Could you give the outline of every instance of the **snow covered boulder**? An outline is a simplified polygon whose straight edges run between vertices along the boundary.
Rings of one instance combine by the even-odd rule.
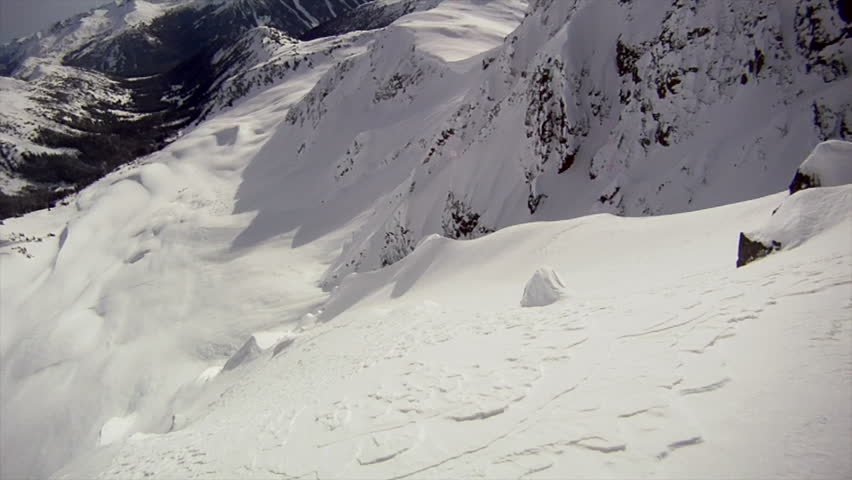
[[[809,189],[788,197],[784,201],[769,218],[765,224],[754,231],[740,234],[737,267],[741,267],[777,251],[791,249],[818,238],[828,231],[840,228],[847,232],[852,231],[852,184],[839,186]],[[848,238],[847,234],[839,238]]]
[[[789,189],[791,194],[801,190],[817,187],[825,187],[843,185],[852,183],[852,143],[839,140],[830,140],[818,144],[797,170]]]
[[[768,255],[774,251],[781,248],[781,244],[773,240],[767,245],[760,241],[749,238],[746,234],[741,232],[739,237],[737,267],[739,268]]]
[[[549,267],[542,267],[537,270],[526,284],[521,301],[521,307],[532,307],[549,305],[565,297],[565,286],[556,271]]]
[[[839,187],[852,184],[852,143],[839,140],[830,140],[818,144],[797,170],[789,189],[791,195],[797,192],[818,187],[837,187],[820,192],[809,191],[802,199],[800,194],[789,198],[777,209],[773,213],[767,224],[756,231],[748,233],[740,233],[738,248],[737,267],[741,267],[779,250],[790,248],[805,242],[809,238],[849,218],[850,199],[849,194],[852,189]]]

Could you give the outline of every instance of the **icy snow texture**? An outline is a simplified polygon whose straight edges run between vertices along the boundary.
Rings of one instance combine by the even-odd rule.
[[[521,301],[521,307],[533,307],[549,305],[558,301],[565,295],[565,286],[556,271],[549,267],[540,267],[526,283]]]

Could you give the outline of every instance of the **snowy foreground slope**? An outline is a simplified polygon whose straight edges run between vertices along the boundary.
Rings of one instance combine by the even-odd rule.
[[[733,263],[737,231],[764,223],[785,199],[784,193],[741,204],[676,216],[630,219],[601,215],[560,222],[530,224],[509,228],[479,240],[463,242],[431,237],[395,266],[373,273],[349,277],[326,305],[320,323],[258,353],[258,357],[208,381],[197,402],[175,412],[175,424],[169,432],[135,434],[77,462],[58,476],[67,478],[136,477],[377,478],[638,477],[848,477],[850,472],[852,380],[849,376],[852,347],[852,185],[799,192],[801,212],[817,225],[800,245],[736,270]],[[567,294],[550,306],[522,308],[520,302],[525,281],[540,264],[561,272]]]
[[[535,57],[519,53],[525,43],[535,53],[573,2],[536,1],[517,46],[511,32],[523,21],[524,1],[446,0],[434,9],[410,14],[384,30],[282,46],[282,50],[258,57],[269,63],[285,61],[287,49],[309,52],[314,68],[293,69],[265,89],[257,86],[165,149],[109,175],[51,211],[41,211],[0,224],[0,476],[61,478],[848,477],[852,474],[852,186],[824,178],[827,187],[780,193],[792,179],[797,167],[823,136],[841,136],[844,116],[831,116],[836,135],[812,123],[811,104],[817,100],[841,112],[847,76],[825,84],[797,69],[802,92],[769,90],[780,95],[770,122],[757,130],[778,133],[740,158],[753,167],[737,170],[729,156],[753,137],[717,147],[730,131],[714,130],[674,151],[634,147],[624,151],[653,160],[656,152],[684,167],[713,167],[721,176],[689,175],[671,186],[696,189],[696,206],[684,195],[659,194],[654,203],[666,212],[763,197],[712,209],[659,217],[581,216],[609,208],[617,213],[642,213],[639,202],[624,211],[599,205],[601,183],[583,183],[591,164],[578,159],[560,195],[552,157],[538,177],[551,196],[540,201],[543,218],[579,218],[506,227],[469,242],[429,234],[437,230],[461,238],[538,218],[528,213],[528,185],[516,160],[542,157],[498,157],[507,146],[550,153],[537,139],[514,142],[509,127],[523,125],[529,90],[542,76],[495,72]],[[483,133],[464,137],[458,111],[482,112],[466,101],[503,93],[506,118],[482,116]],[[765,257],[737,269],[737,239],[740,232],[783,245]],[[503,218],[471,235],[441,229],[442,217],[464,228],[476,223],[475,211],[466,211],[462,193]],[[609,171],[626,188],[638,192],[649,186],[632,174],[672,174],[667,167]],[[720,95],[717,110],[695,122],[729,120],[735,101]],[[676,155],[701,145],[698,158]],[[418,149],[435,165],[436,181]],[[446,202],[448,184],[459,196]]]

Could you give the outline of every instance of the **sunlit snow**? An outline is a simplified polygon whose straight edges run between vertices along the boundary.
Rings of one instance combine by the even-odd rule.
[[[530,219],[519,159],[523,131],[493,131],[495,125],[523,125],[520,87],[499,82],[539,41],[552,54],[595,25],[533,33],[541,18],[531,17],[517,46],[511,38],[527,7],[521,0],[446,0],[438,8],[404,17],[388,28],[299,44],[315,63],[224,108],[161,151],[117,170],[57,207],[0,223],[0,475],[67,478],[775,478],[848,478],[852,473],[852,185],[846,175],[851,144],[840,141],[810,145],[817,134],[794,130],[811,119],[763,116],[724,123],[741,99],[691,98],[696,103],[719,100],[701,121],[719,121],[705,131],[690,117],[700,151],[665,150],[664,161],[701,171],[647,201],[664,216],[632,217],[590,212],[606,184],[557,190],[550,173],[542,187],[552,194],[541,218]],[[724,155],[740,150],[747,134],[732,130],[753,120],[759,132],[794,129],[781,143],[760,147],[776,153],[795,143],[794,155],[749,190]],[[655,169],[637,164],[614,173],[626,154],[609,137],[611,124],[593,135],[614,199],[627,198],[629,213],[641,211],[640,197],[657,189]],[[467,190],[498,228],[457,241],[439,233],[440,211],[448,203],[445,186]],[[737,238],[741,231],[782,244],[778,251],[737,269]],[[376,246],[404,217],[418,223],[416,237],[396,250]],[[801,163],[819,173],[823,186],[790,194],[783,188]],[[439,140],[435,177],[417,135]],[[455,139],[446,126],[469,122],[464,111],[477,111],[469,138]],[[610,1],[582,12],[592,19],[616,9]],[[584,43],[563,58],[595,59]],[[604,82],[616,67],[588,64]],[[748,107],[786,105],[762,98],[748,98]],[[489,106],[487,114],[466,106],[474,97]],[[768,165],[756,161],[744,170],[754,173]],[[728,145],[712,143],[727,135],[738,138]],[[415,83],[400,87],[400,71]],[[567,202],[573,192],[588,203]]]

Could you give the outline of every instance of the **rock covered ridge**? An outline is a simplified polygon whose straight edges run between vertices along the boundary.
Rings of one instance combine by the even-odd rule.
[[[674,1],[665,8],[650,9],[632,1],[532,1],[525,19],[504,45],[479,57],[474,68],[461,75],[446,108],[415,128],[405,141],[399,141],[396,130],[370,128],[367,123],[335,133],[347,137],[347,148],[323,149],[323,159],[310,155],[317,141],[329,139],[334,122],[326,119],[347,115],[336,103],[348,85],[346,75],[365,59],[355,59],[328,76],[287,118],[295,130],[292,157],[301,162],[335,162],[328,172],[338,184],[349,188],[379,163],[394,166],[396,187],[376,202],[369,219],[329,271],[325,280],[330,286],[350,272],[375,268],[403,258],[423,237],[436,232],[452,238],[474,238],[511,224],[605,212],[626,215],[655,215],[693,210],[763,196],[786,188],[797,165],[819,141],[849,138],[852,131],[852,84],[852,29],[842,1]],[[434,58],[423,57],[431,67],[374,57],[390,54],[377,43],[370,62],[398,68],[381,76],[357,77],[376,91],[372,104],[363,106],[365,116],[388,109],[415,109],[431,95],[430,85],[455,74],[459,67]],[[379,96],[381,88],[395,93]]]

